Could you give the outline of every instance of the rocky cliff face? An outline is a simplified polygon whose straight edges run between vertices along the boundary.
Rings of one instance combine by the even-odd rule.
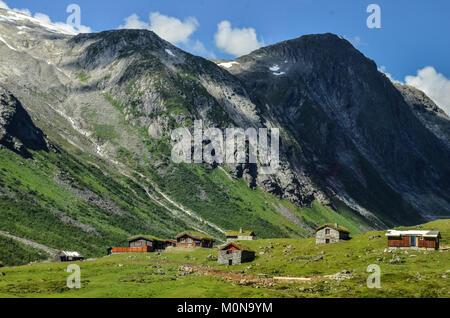
[[[43,150],[48,151],[47,143],[41,130],[34,125],[30,117],[21,104],[13,95],[1,87],[0,88],[0,144],[26,157],[30,157],[31,155],[28,150]]]
[[[74,36],[60,33],[23,16],[0,9],[0,34],[3,40],[0,44],[0,83],[18,96],[31,116],[52,140],[71,152],[98,158],[128,176],[138,176],[152,185],[170,206],[181,203],[202,214],[200,219],[226,228],[236,226],[233,222],[235,216],[247,215],[239,221],[273,230],[273,213],[282,218],[279,232],[289,236],[295,231],[311,231],[320,221],[299,211],[316,203],[331,209],[338,215],[346,211],[345,220],[359,224],[359,229],[383,228],[397,224],[421,223],[426,218],[450,215],[448,120],[426,96],[392,84],[377,68],[374,62],[366,58],[345,40],[331,34],[307,36],[261,49],[233,61],[209,61],[186,53],[148,31],[136,30],[120,30]],[[177,127],[192,127],[194,120],[202,119],[205,127],[281,128],[281,167],[275,175],[262,175],[260,164],[204,166],[200,169],[174,165],[170,160],[170,132]],[[277,198],[277,203],[247,201],[243,193],[233,193],[233,185],[218,181],[216,177],[205,181],[205,175],[216,169],[223,170],[232,182],[242,179],[257,193],[259,188]],[[289,201],[297,208],[289,206],[280,198]],[[39,139],[27,138],[40,145]],[[219,233],[221,228],[212,226]]]

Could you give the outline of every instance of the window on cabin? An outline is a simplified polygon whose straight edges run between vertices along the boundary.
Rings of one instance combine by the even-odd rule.
[[[185,241],[184,237],[183,239],[182,237],[180,240],[181,243],[184,243]]]
[[[325,232],[326,235],[329,235],[330,233],[330,229],[326,229]]]

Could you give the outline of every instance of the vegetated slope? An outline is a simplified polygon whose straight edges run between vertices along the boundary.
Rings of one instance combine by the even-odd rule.
[[[160,253],[138,254],[118,254],[91,261],[76,262],[82,269],[81,289],[66,288],[67,264],[55,263],[6,268],[0,269],[5,275],[0,277],[0,297],[182,297],[188,293],[192,297],[218,298],[251,297],[344,297],[348,298],[381,297],[409,298],[414,297],[449,297],[448,270],[450,259],[448,250],[435,251],[407,250],[388,251],[385,232],[379,231],[352,236],[352,240],[328,245],[316,245],[313,239],[268,239],[244,242],[256,252],[256,259],[252,262],[233,266],[217,265],[217,250],[203,249],[183,250],[169,249]],[[414,228],[440,230],[443,239],[441,244],[449,246],[450,219],[431,222]],[[368,288],[366,281],[370,274],[367,269],[370,264],[380,265],[381,274],[381,288]],[[311,278],[295,283],[289,283],[273,279],[276,277],[294,277]]]
[[[373,228],[384,228],[390,225],[420,222],[422,214],[435,215],[435,207],[420,211],[409,202],[403,193],[388,183],[385,176],[364,154],[335,120],[307,107],[298,125],[274,113],[278,106],[265,100],[253,87],[253,79],[249,77],[248,83],[212,62],[186,53],[148,31],[138,30],[120,30],[74,36],[59,33],[20,14],[0,9],[0,33],[8,45],[1,45],[0,83],[18,99],[38,127],[46,134],[51,149],[28,150],[33,159],[23,160],[6,148],[0,151],[5,167],[1,176],[9,192],[19,192],[14,201],[6,195],[2,196],[6,217],[1,229],[56,248],[77,249],[88,255],[101,255],[106,247],[115,244],[125,244],[126,235],[145,233],[168,237],[183,229],[196,229],[223,239],[223,230],[245,227],[256,231],[259,237],[306,237],[321,223],[338,222],[356,233]],[[282,134],[281,169],[274,175],[265,176],[260,173],[261,165],[176,165],[170,159],[170,132],[177,127],[192,127],[193,121],[202,119],[205,127],[280,127]],[[321,140],[321,122],[336,128],[329,135],[338,138]],[[329,40],[321,36],[314,36],[318,51]],[[410,135],[409,125],[404,125],[392,131]],[[437,165],[433,155],[432,164],[436,166],[438,178],[445,169]],[[38,211],[36,220],[28,216],[26,210]],[[357,74],[361,81],[373,72]],[[367,124],[375,131],[377,123],[369,120]],[[279,78],[270,79],[270,86],[277,85]],[[443,161],[446,152],[437,147]],[[424,132],[414,121],[412,128]],[[373,147],[383,147],[384,139],[377,143]],[[16,28],[28,27],[18,34]],[[434,137],[430,137],[430,146],[435,144]],[[335,156],[341,160],[333,166]],[[48,236],[41,233],[45,230],[52,233]],[[317,90],[316,94],[330,92]],[[370,96],[378,94],[378,88]]]
[[[0,235],[0,249],[1,247],[0,256],[1,264],[4,266],[11,266],[24,265],[29,263],[35,261],[45,260],[49,258],[49,255],[41,250],[38,250],[7,237]]]

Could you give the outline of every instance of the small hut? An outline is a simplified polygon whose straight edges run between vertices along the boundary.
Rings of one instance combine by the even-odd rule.
[[[242,244],[234,242],[230,242],[224,246],[219,249],[218,264],[221,265],[234,265],[253,261],[255,258],[255,252],[246,246]]]
[[[439,241],[441,236],[439,231],[413,230],[404,231],[390,230],[385,234],[388,238],[388,247],[391,249],[421,249],[423,248],[431,250],[439,250]]]
[[[340,226],[337,224],[325,224],[316,229],[316,244],[325,244],[336,243],[341,241],[350,240],[349,231],[344,227]]]
[[[215,241],[213,237],[206,235],[202,233],[189,231],[190,232],[186,231],[182,233],[181,233],[175,237],[177,241],[176,244],[177,247],[186,247],[190,248],[193,247],[212,248],[213,246],[214,241]]]
[[[56,261],[61,262],[67,262],[84,260],[84,256],[80,253],[75,251],[60,251],[56,256]]]
[[[226,232],[226,236],[227,242],[231,242],[239,240],[256,240],[257,238],[254,231],[244,231],[241,227],[239,231],[228,231]]]

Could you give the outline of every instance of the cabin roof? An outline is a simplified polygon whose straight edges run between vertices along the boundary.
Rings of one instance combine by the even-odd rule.
[[[242,251],[247,251],[254,252],[253,250],[244,244],[240,243],[232,242],[230,242],[219,248],[219,250],[226,250],[228,247],[233,246],[238,249]]]
[[[150,241],[160,241],[164,242],[166,240],[156,237],[157,236],[147,235],[136,235],[129,238],[128,239],[129,242],[141,239],[144,239]]]
[[[209,240],[213,241],[216,240],[212,237],[203,233],[191,231],[185,231],[185,232],[178,234],[175,238],[177,239],[185,235],[187,235],[195,239],[204,240]]]
[[[246,236],[255,236],[255,235],[254,231],[249,231],[251,230],[245,231],[237,231],[231,230],[226,232],[226,236],[229,237]]]
[[[81,253],[74,251],[61,251],[57,254],[61,256],[74,257],[84,257]]]
[[[403,231],[395,230],[388,230],[385,235],[389,237],[411,236],[421,236],[425,237],[436,238],[440,237],[440,233],[439,231],[419,230],[407,230]]]
[[[348,229],[342,226],[336,224],[328,223],[321,226],[316,229],[316,232],[319,231],[324,228],[329,227],[330,227],[338,231],[346,233],[350,233]]]

